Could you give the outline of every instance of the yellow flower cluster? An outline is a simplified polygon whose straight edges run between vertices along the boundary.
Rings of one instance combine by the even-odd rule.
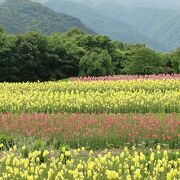
[[[92,151],[86,151],[84,148],[70,151],[65,150],[64,154],[59,153],[55,151],[51,151],[45,150],[40,160],[39,156],[41,151],[35,151],[30,153],[26,159],[15,147],[7,152],[2,152],[0,158],[0,180],[9,179],[26,179],[30,180],[39,179],[49,179],[47,180],[56,179],[54,180],[73,179],[79,180],[88,179],[112,179],[119,180],[117,179],[134,180],[144,179],[157,180],[161,179],[174,180],[178,180],[180,176],[180,153],[177,151],[160,150],[159,146],[155,151],[150,150],[138,151],[140,150],[124,148],[124,150],[118,150],[111,152],[107,150],[98,153]],[[71,156],[67,161],[63,161],[66,155]],[[47,158],[45,159],[42,162],[42,158]]]
[[[0,89],[3,90],[8,90],[12,92],[21,91],[19,92],[28,91],[46,91],[48,90],[53,91],[64,92],[69,91],[67,92],[75,91],[76,93],[76,89],[78,92],[97,91],[102,92],[111,90],[116,91],[132,91],[130,92],[141,90],[148,91],[152,92],[153,91],[175,91],[180,89],[180,81],[171,79],[172,80],[133,80],[129,81],[125,80],[113,81],[94,81],[90,82],[72,81],[62,82],[64,81],[58,82],[47,82],[39,83],[41,82],[29,83],[0,83]]]
[[[150,112],[160,113],[169,112],[180,112],[180,81],[176,80],[134,80],[130,81],[110,81],[105,82],[101,81],[95,82],[56,82],[34,83],[0,83],[0,112],[13,112],[17,113],[24,112],[47,112],[51,113],[62,112],[80,112],[94,113],[98,112],[121,113],[137,112],[141,113]]]

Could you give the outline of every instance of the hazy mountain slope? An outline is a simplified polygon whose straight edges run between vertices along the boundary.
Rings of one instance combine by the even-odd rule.
[[[1,4],[6,1],[4,0],[0,0],[0,4]]]
[[[74,0],[72,1],[77,2],[88,5],[92,7],[95,7],[99,5],[99,4],[106,3],[113,3],[123,5],[121,6],[126,6],[131,7],[129,6],[136,7],[144,7],[161,8],[167,8],[165,9],[173,8],[175,9],[180,8],[180,0]]]
[[[180,7],[180,0],[113,0],[117,3],[121,3],[119,4],[126,6],[139,7],[160,8],[166,9],[175,8],[175,9]]]
[[[49,0],[32,0],[30,1],[41,3],[43,4],[47,2]]]
[[[133,27],[138,31],[143,33],[150,38],[158,40],[163,45],[167,46],[168,50],[171,50],[180,46],[180,30],[179,32],[180,26],[180,10],[170,9],[165,9],[147,8],[143,7],[137,8],[132,8],[134,7],[129,8],[115,4],[111,3],[101,3],[103,4],[98,4],[96,7],[99,11],[105,13],[106,16],[109,16],[115,19],[121,20],[125,22]]]
[[[52,33],[53,32],[62,32],[66,31],[70,28],[75,26],[80,28],[88,32],[92,33],[93,31],[88,28],[78,19],[68,15],[62,13],[58,13],[53,11],[46,7],[38,3],[32,2],[28,0],[5,0],[7,1],[0,5],[0,25],[4,27],[8,32],[13,33],[19,32],[38,31],[48,34]]]
[[[124,21],[132,26],[137,30],[141,32],[144,32],[148,37],[157,39],[164,44],[166,44],[170,50],[171,49],[175,48],[180,45],[180,30],[179,32],[180,26],[180,11],[178,10],[166,9],[167,10],[148,8],[132,8],[126,9],[122,8],[120,12],[119,10],[117,16],[122,18]]]
[[[116,39],[120,40],[124,42],[139,43],[145,43],[151,47],[159,50],[163,50],[165,49],[161,44],[156,41],[146,37],[143,33],[140,33],[125,23],[117,19],[111,18],[102,14],[102,13],[97,10],[88,7],[79,3],[74,2],[66,0],[49,0],[45,5],[50,8],[58,12],[62,12],[80,18],[84,24],[85,23],[88,27],[90,27],[96,31],[97,33],[107,35],[114,39]]]

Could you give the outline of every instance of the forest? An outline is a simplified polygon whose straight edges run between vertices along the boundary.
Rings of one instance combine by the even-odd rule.
[[[116,75],[127,74],[132,75],[167,74],[180,73],[180,49],[170,52],[157,52],[149,48],[142,44],[125,44],[121,42],[111,40],[109,37],[101,35],[96,35],[88,34],[77,28],[73,28],[66,32],[62,33],[54,33],[50,35],[46,35],[38,32],[32,32],[21,34],[13,34],[6,33],[1,27],[0,34],[0,82],[27,82],[57,80],[79,76],[99,76]]]

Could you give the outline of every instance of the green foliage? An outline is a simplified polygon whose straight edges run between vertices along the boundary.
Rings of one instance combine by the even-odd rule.
[[[88,52],[80,61],[80,76],[104,76],[111,75],[115,72],[113,72],[113,68],[112,59],[110,55],[109,55],[107,50],[94,50],[96,51]]]
[[[4,149],[8,149],[14,146],[15,143],[13,138],[11,136],[3,134],[0,134],[0,144],[4,144],[3,145],[2,149],[1,147],[0,150]]]
[[[27,158],[30,151],[29,151],[28,147],[24,146],[23,147],[21,151],[22,154],[24,158]]]
[[[128,62],[127,60],[124,68],[124,72],[130,74],[136,74],[140,75],[157,74],[161,72],[160,56],[155,52],[147,48],[142,48],[138,49],[129,57]]]
[[[85,34],[85,32],[76,28],[74,28],[64,33],[55,33],[49,36],[36,32],[32,32],[24,34],[18,34],[14,35],[5,33],[0,33],[0,81],[14,82],[39,81],[58,80],[80,75],[83,76],[103,76],[117,74],[144,74],[175,73],[179,73],[179,63],[180,54],[178,48],[176,51],[169,53],[158,53],[145,47],[145,45],[139,44],[134,45],[132,44],[124,44],[120,42],[112,40],[108,37],[100,35],[91,35]]]
[[[0,26],[0,33],[4,33],[4,29]]]
[[[43,150],[45,148],[46,142],[40,139],[37,139],[34,143],[33,151],[34,150]]]
[[[175,72],[176,73],[180,73],[180,48],[177,49],[177,50],[173,52],[172,57],[172,65]]]

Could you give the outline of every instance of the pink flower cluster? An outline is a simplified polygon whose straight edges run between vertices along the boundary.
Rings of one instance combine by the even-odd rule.
[[[18,115],[14,115],[10,113],[5,114],[0,114],[0,133],[9,133],[13,135],[33,136],[46,139],[52,136],[57,137],[63,137],[64,139],[77,138],[82,137],[87,139],[93,137],[101,137],[105,138],[111,136],[121,139],[127,139],[130,141],[148,139],[153,139],[171,140],[180,136],[179,132],[180,128],[180,118],[178,114],[173,114],[163,115],[159,116],[154,114],[131,114],[133,115],[125,114],[118,114],[114,115],[102,114],[54,114],[49,115],[43,113],[39,114],[35,113],[31,114],[26,113]]]
[[[73,77],[69,80],[74,81],[110,81],[127,80],[134,80],[138,79],[147,80],[145,79],[156,80],[171,79],[175,79],[180,80],[180,74],[161,74],[159,75],[143,75],[145,76],[141,75],[123,75],[113,76],[97,77]]]

